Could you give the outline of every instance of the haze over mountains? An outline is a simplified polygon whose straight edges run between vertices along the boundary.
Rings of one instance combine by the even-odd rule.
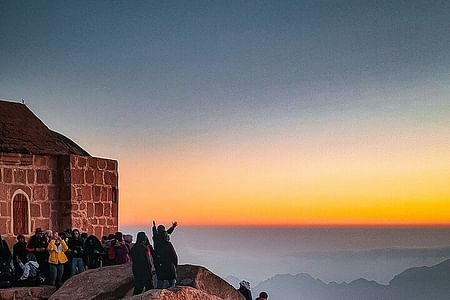
[[[262,282],[253,289],[254,293],[259,293],[259,291],[266,291],[270,294],[270,299],[297,300],[448,300],[450,296],[450,258],[438,264],[428,267],[416,267],[408,269],[397,275],[386,285],[364,279],[358,279],[348,283],[339,283],[332,282],[327,284],[319,279],[315,279],[308,274],[304,273],[294,275],[284,274],[275,276]]]

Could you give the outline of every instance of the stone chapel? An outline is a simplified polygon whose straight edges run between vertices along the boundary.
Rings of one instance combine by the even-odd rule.
[[[118,231],[118,203],[119,199],[118,180],[118,162],[114,160],[94,157],[67,137],[51,130],[24,104],[0,100],[0,234],[10,240],[18,234],[30,235],[38,228],[60,231],[70,228],[77,228],[81,231],[96,235],[97,237]]]

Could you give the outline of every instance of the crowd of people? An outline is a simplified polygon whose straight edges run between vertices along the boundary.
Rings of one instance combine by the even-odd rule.
[[[154,221],[152,230],[153,246],[144,232],[139,232],[134,245],[132,235],[124,235],[120,232],[102,237],[101,242],[96,236],[81,232],[77,229],[70,229],[60,232],[45,231],[40,228],[36,228],[35,233],[27,241],[24,235],[19,234],[11,252],[7,243],[0,238],[0,287],[17,286],[37,286],[43,284],[50,284],[59,288],[65,280],[88,269],[93,269],[105,266],[131,263],[135,282],[134,294],[138,294],[153,287],[162,288],[174,287],[176,283],[176,267],[178,263],[178,258],[175,250],[170,241],[170,235],[177,225],[175,221],[167,231],[163,225],[156,226]]]
[[[59,288],[65,280],[88,269],[94,269],[99,267],[131,263],[134,280],[134,290],[132,294],[136,295],[155,287],[159,289],[175,287],[177,275],[178,256],[170,240],[170,236],[177,226],[177,222],[172,223],[171,227],[166,230],[164,225],[157,226],[153,220],[152,233],[153,247],[145,232],[138,232],[134,245],[132,235],[124,235],[120,232],[102,237],[101,242],[96,236],[81,232],[77,229],[68,229],[60,233],[49,230],[44,231],[40,228],[36,229],[34,234],[26,241],[25,235],[19,234],[11,252],[7,243],[0,238],[0,287],[11,286],[37,286],[43,284],[50,284]],[[250,285],[247,281],[242,281],[238,290],[246,300],[252,300]],[[268,293],[262,292],[256,300],[263,300],[268,299]]]

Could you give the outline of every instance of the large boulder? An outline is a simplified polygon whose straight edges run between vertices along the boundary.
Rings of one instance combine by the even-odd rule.
[[[0,299],[5,300],[46,300],[54,293],[55,289],[53,286],[42,286],[38,287],[21,287],[4,289],[0,289]]]
[[[72,277],[64,283],[62,287],[53,294],[50,298],[50,300],[66,300],[70,299],[75,300],[112,300],[119,299],[126,295],[133,285],[133,277],[130,265],[119,265],[117,266],[110,266],[86,271],[78,275]]]
[[[89,270],[71,278],[56,292],[50,298],[50,300],[65,300],[69,299],[78,300],[114,300],[124,298],[133,287],[133,277],[130,265],[121,265]],[[155,289],[134,297],[127,297],[127,299],[160,299],[211,300],[245,300],[243,296],[234,288],[222,279],[205,268],[191,265],[180,265],[177,269],[177,287],[169,290],[159,290]]]
[[[157,289],[151,290],[144,293],[140,295],[137,295],[126,299],[129,300],[223,300],[217,296],[211,295],[203,291],[190,287],[183,286],[179,286],[172,289],[163,289],[165,290]]]
[[[228,283],[221,278],[211,272],[207,269],[203,267],[192,265],[180,265],[177,269],[177,285],[184,286],[189,286],[202,291],[206,292],[207,294],[214,295],[224,300],[245,300],[245,298],[233,287]]]

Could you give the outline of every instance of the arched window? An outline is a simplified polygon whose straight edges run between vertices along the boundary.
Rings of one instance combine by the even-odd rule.
[[[29,234],[29,206],[28,199],[24,193],[18,192],[20,193],[15,193],[12,203],[12,231],[14,235],[23,234]]]

